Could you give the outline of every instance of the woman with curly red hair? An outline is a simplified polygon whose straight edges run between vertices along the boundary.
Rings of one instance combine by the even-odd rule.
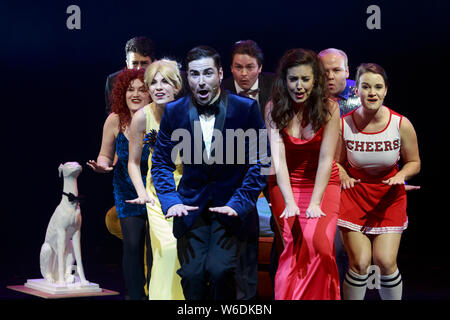
[[[112,112],[105,121],[101,147],[97,160],[89,160],[87,164],[96,172],[103,173],[114,171],[113,180],[115,203],[123,236],[123,266],[128,299],[136,300],[145,299],[145,294],[144,288],[145,282],[144,267],[143,262],[147,215],[145,205],[126,203],[125,200],[136,198],[137,195],[127,169],[129,155],[128,150],[129,127],[134,114],[143,107],[151,102],[147,86],[144,82],[144,70],[125,69],[120,72],[115,82],[112,93]],[[141,164],[142,180],[145,184],[147,170],[147,163],[149,152],[144,150],[141,156]],[[113,167],[115,153],[117,153],[118,161]]]
[[[269,188],[273,214],[283,239],[284,249],[279,258],[279,263],[275,278],[275,300],[325,299],[340,299],[339,278],[334,252],[334,242],[339,208],[340,194],[339,170],[334,161],[334,155],[337,143],[339,126],[339,106],[327,97],[325,72],[319,59],[313,51],[302,49],[290,49],[281,59],[273,86],[271,100],[266,107],[266,124],[270,138],[273,166],[275,170],[275,176],[269,176]]]

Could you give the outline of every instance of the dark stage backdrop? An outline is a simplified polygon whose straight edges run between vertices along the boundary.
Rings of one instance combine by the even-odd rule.
[[[358,65],[363,62],[375,62],[386,68],[391,83],[385,104],[410,119],[417,130],[423,171],[410,183],[422,186],[422,190],[411,192],[408,199],[409,227],[404,236],[400,252],[404,269],[414,266],[423,274],[439,277],[444,286],[449,287],[448,232],[450,220],[447,207],[449,177],[447,160],[449,105],[448,69],[450,42],[448,1],[235,1],[99,1],[2,1],[0,13],[1,100],[2,138],[2,228],[0,246],[1,286],[23,283],[26,279],[39,277],[39,254],[48,221],[61,198],[62,182],[57,170],[59,164],[68,161],[77,161],[84,166],[78,181],[80,193],[88,198],[82,206],[83,223],[82,234],[83,259],[88,279],[90,270],[101,269],[121,262],[121,242],[107,232],[104,221],[106,211],[113,205],[112,176],[93,173],[85,164],[88,159],[96,159],[100,147],[103,123],[105,119],[104,87],[106,76],[124,67],[124,45],[129,38],[144,34],[154,40],[159,58],[168,56],[182,61],[187,51],[196,45],[205,44],[216,48],[222,55],[225,77],[229,76],[229,49],[236,40],[252,39],[259,43],[265,54],[264,71],[275,71],[279,59],[288,48],[301,47],[319,51],[330,46],[342,49],[348,54],[352,79]],[[66,8],[74,4],[81,8],[81,30],[68,30]],[[368,6],[374,4],[381,8],[381,29],[370,30],[366,23],[371,14],[366,13]]]

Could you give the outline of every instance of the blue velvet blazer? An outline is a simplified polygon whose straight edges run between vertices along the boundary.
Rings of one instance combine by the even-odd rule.
[[[263,119],[259,110],[258,104],[255,100],[222,92],[219,105],[219,112],[216,116],[214,128],[223,136],[215,135],[212,140],[215,145],[212,149],[210,159],[216,159],[212,164],[204,155],[205,146],[202,138],[198,112],[189,95],[166,105],[152,158],[152,166],[151,173],[156,191],[165,215],[172,205],[182,204],[200,207],[195,211],[190,211],[187,216],[175,217],[173,230],[175,237],[180,238],[186,230],[192,226],[202,211],[212,206],[231,206],[237,213],[239,217],[230,217],[226,215],[218,214],[220,221],[233,233],[241,237],[251,231],[258,219],[255,207],[257,199],[267,180],[262,172],[270,169],[270,149]],[[172,176],[176,166],[171,157],[174,147],[178,148],[183,165],[183,174],[177,190]],[[253,138],[239,139],[233,135],[242,136],[245,132]],[[251,133],[258,133],[256,138]]]

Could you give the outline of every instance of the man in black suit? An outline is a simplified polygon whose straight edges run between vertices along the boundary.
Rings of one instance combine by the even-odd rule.
[[[232,93],[251,98],[258,101],[260,111],[264,119],[265,111],[264,113],[265,106],[270,98],[272,84],[274,79],[274,74],[270,73],[262,72],[263,63],[264,59],[262,50],[254,40],[243,40],[237,42],[232,46],[231,55],[231,68],[232,76],[223,81],[222,87]],[[247,246],[242,253],[237,274],[238,292],[238,299],[250,300],[257,298],[258,264],[259,224],[255,231],[249,235]],[[268,190],[266,186],[264,193],[268,200]]]
[[[156,60],[156,52],[152,40],[144,36],[135,37],[127,41],[125,48],[126,59],[125,60],[126,64],[126,68],[131,69],[136,69],[147,68],[152,62]],[[107,78],[105,88],[105,93],[106,113],[109,114],[111,110],[111,103],[112,105],[111,96],[112,88],[115,80],[117,76],[121,70],[109,75]]]
[[[263,117],[265,106],[270,98],[272,84],[274,79],[274,74],[272,73],[262,72],[263,62],[263,53],[257,43],[251,40],[243,40],[235,43],[232,48],[231,53],[232,62],[231,67],[232,76],[223,81],[222,87],[232,93],[246,96],[253,99],[257,100]]]

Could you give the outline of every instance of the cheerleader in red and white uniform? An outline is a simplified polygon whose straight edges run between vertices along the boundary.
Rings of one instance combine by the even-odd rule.
[[[363,106],[342,117],[340,146],[338,146],[338,164],[342,189],[338,223],[343,241],[348,254],[350,267],[345,277],[343,288],[344,299],[351,300],[364,299],[368,277],[368,270],[373,261],[380,269],[381,277],[379,294],[383,300],[400,300],[402,295],[402,282],[396,260],[402,232],[407,226],[405,181],[420,172],[420,161],[416,134],[412,124],[409,120],[383,105],[387,90],[387,77],[384,69],[373,63],[359,65],[356,78],[357,91]],[[401,156],[403,165],[400,171],[398,163]]]

